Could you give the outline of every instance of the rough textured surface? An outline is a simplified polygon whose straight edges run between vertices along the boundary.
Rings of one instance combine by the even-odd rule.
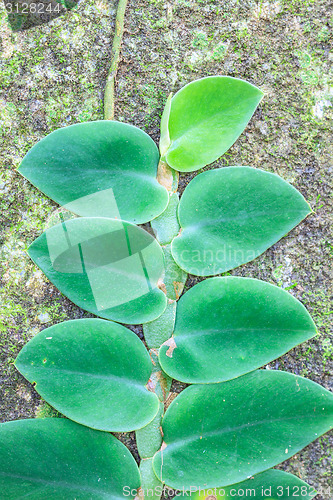
[[[157,141],[160,115],[167,96],[195,78],[213,74],[224,74],[247,79],[265,91],[265,97],[246,131],[226,155],[212,167],[239,164],[256,166],[278,174],[298,188],[313,207],[314,212],[296,229],[255,261],[236,270],[232,274],[260,278],[288,289],[307,306],[318,326],[319,336],[293,350],[266,368],[281,368],[307,377],[332,390],[333,357],[332,306],[332,191],[333,187],[329,127],[332,97],[329,48],[332,42],[332,14],[326,0],[239,1],[235,0],[138,0],[129,2],[121,63],[118,75],[116,118],[142,127]],[[69,124],[102,118],[102,92],[107,71],[114,24],[115,4],[102,0],[82,0],[76,9],[46,25],[13,34],[7,24],[4,6],[0,4],[0,25],[1,47],[0,76],[2,95],[0,100],[1,170],[1,299],[0,340],[1,358],[0,421],[44,415],[50,411],[33,389],[14,369],[12,362],[25,342],[43,328],[64,320],[89,316],[67,300],[49,283],[27,257],[26,248],[56,216],[57,207],[16,173],[20,160],[30,147],[52,130]],[[329,499],[328,486],[333,490],[332,475],[333,434],[329,433],[282,465],[283,469],[294,473],[321,491],[319,498]],[[134,436],[125,436],[125,441],[135,453]],[[180,187],[184,188],[193,175],[181,176]],[[192,286],[198,279],[189,277],[186,287]],[[176,383],[173,390],[181,390]]]

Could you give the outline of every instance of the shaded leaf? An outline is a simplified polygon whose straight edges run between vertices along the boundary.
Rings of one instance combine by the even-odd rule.
[[[236,277],[225,277],[208,279],[192,287],[180,300],[177,307],[176,320],[173,336],[176,347],[172,352],[172,356],[168,355],[169,346],[168,342],[160,348],[159,358],[164,371],[177,380],[189,383],[208,383],[225,381],[247,373],[277,358],[298,344],[316,335],[316,328],[309,314],[301,303],[283,289],[256,279]]]
[[[170,145],[165,154],[166,162],[174,169],[185,172],[197,170],[214,161],[226,152],[232,145],[243,131],[263,96],[260,90],[246,81],[226,76],[212,76],[189,83],[172,97],[170,112],[168,100],[162,119],[161,130],[165,131],[165,123],[168,117],[168,124]],[[168,143],[163,139],[163,147]],[[167,136],[164,132],[163,137]]]
[[[139,224],[149,221],[161,213],[168,204],[168,194],[165,188],[158,183],[156,178],[159,155],[157,147],[151,138],[141,130],[131,125],[113,121],[105,120],[78,124],[56,130],[36,144],[25,156],[18,171],[50,198],[78,215],[90,217],[106,217],[122,219]]]
[[[18,500],[29,497],[35,500],[92,500],[113,500],[123,498],[123,487],[128,486],[132,489],[138,488],[140,484],[139,472],[135,461],[125,446],[110,434],[92,430],[65,419],[48,418],[15,421],[0,424],[0,487],[6,498]]]
[[[129,324],[138,324],[151,321],[161,315],[166,306],[166,296],[158,287],[158,283],[164,273],[163,253],[161,247],[151,235],[142,229],[127,222],[103,218],[76,218],[51,227],[32,243],[28,251],[30,256],[55,286],[72,301],[83,309],[104,318]]]
[[[208,171],[196,176],[186,188],[179,204],[179,220],[183,231],[172,241],[172,253],[178,265],[191,274],[202,276],[216,275],[227,271],[250,261],[260,255],[292,229],[311,212],[309,205],[297,190],[275,174],[249,167],[228,167],[220,169]]]
[[[18,370],[32,383],[36,383],[35,390],[49,403],[66,416],[79,423],[100,430],[115,432],[133,431],[145,426],[153,419],[159,409],[158,397],[145,387],[150,377],[152,369],[150,358],[143,344],[135,334],[121,325],[100,319],[83,319],[64,322],[45,329],[33,338],[29,342],[21,351],[15,363]]]
[[[255,474],[268,469],[287,459],[333,427],[333,394],[311,381],[286,372],[267,370],[259,370],[230,381],[217,384],[194,385],[186,388],[170,405],[164,417],[162,426],[166,448],[154,456],[154,470],[158,477],[169,486],[179,489],[194,487],[208,488],[233,484],[242,481]]]

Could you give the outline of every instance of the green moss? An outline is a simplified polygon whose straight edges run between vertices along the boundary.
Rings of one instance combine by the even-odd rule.
[[[44,401],[42,401],[39,405],[36,410],[36,415],[35,413],[36,418],[61,418],[62,414],[60,413],[54,408]]]

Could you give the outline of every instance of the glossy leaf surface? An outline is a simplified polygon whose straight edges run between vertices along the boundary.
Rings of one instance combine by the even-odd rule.
[[[170,353],[169,342],[161,347],[159,354],[160,363],[166,373],[177,380],[189,383],[208,383],[225,381],[247,373],[277,358],[298,344],[307,340],[316,334],[316,328],[309,314],[301,303],[291,295],[279,287],[255,279],[235,277],[210,278],[196,285],[183,295],[178,303],[173,337],[174,347]]]
[[[149,221],[161,213],[168,204],[168,192],[156,180],[159,155],[157,147],[151,138],[141,130],[128,124],[107,120],[78,124],[56,130],[36,144],[24,158],[19,169],[20,173],[45,194],[78,215],[89,217],[108,217],[122,219],[136,223],[141,223]]]
[[[226,498],[244,499],[246,497],[250,497],[254,500],[261,500],[265,499],[276,500],[285,500],[297,497],[306,500],[311,500],[316,494],[314,488],[295,476],[277,469],[272,469],[256,475],[252,478],[223,488],[217,488],[213,490],[203,490],[191,493],[186,493],[180,497],[189,497],[195,500],[205,500],[212,495],[218,500],[222,500]]]
[[[166,152],[165,157],[168,164],[176,170],[185,172],[197,170],[214,161],[227,151],[242,133],[260,101],[263,95],[259,89],[244,80],[223,76],[212,76],[191,82],[174,95],[171,101],[171,110],[168,109],[169,102],[166,103],[166,109],[163,115],[161,128],[164,148],[168,138],[171,144]],[[165,132],[166,120],[168,120],[169,138]]]
[[[28,251],[30,256],[57,288],[72,301],[83,309],[104,318],[129,324],[137,324],[152,320],[161,315],[166,306],[166,295],[156,286],[164,273],[163,253],[161,247],[151,235],[139,227],[126,222],[104,218],[76,218],[51,227],[32,243]]]
[[[181,234],[172,241],[172,253],[178,265],[191,274],[206,276],[219,274],[251,261],[283,237],[311,212],[309,205],[297,190],[278,176],[261,170],[249,167],[227,167],[205,172],[195,177],[186,188],[179,204],[179,219],[182,230]]]
[[[130,486],[132,490],[138,488],[140,484],[139,472],[134,459],[124,445],[110,434],[92,430],[65,419],[49,418],[16,421],[0,424],[0,487],[4,498],[17,500],[25,498],[33,498],[33,500],[95,500],[111,500],[123,498],[123,487]]]
[[[32,383],[36,383],[35,390],[49,403],[66,416],[81,424],[97,429],[111,432],[132,431],[145,426],[152,420],[158,411],[159,405],[157,396],[147,390],[145,386],[150,378],[152,365],[148,353],[139,338],[127,328],[112,322],[96,319],[84,319],[64,322],[45,329],[33,338],[29,342],[21,351],[15,363],[18,370]]]
[[[230,381],[217,384],[192,385],[187,388],[171,403],[164,417],[162,426],[166,448],[154,457],[154,470],[158,477],[169,486],[179,489],[188,489],[192,486],[206,488],[229,485],[245,480],[250,476],[268,469],[289,458],[308,444],[333,427],[333,394],[311,381],[286,372],[267,370],[259,370]]]

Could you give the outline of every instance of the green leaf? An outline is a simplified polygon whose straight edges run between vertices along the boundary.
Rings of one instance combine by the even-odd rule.
[[[333,394],[311,381],[286,372],[266,370],[259,370],[230,381],[217,384],[188,386],[170,405],[164,417],[162,425],[166,447],[154,457],[154,470],[158,477],[169,486],[178,489],[194,487],[208,488],[233,484],[242,481],[255,474],[268,469],[289,458],[312,441],[333,427]]]
[[[69,210],[81,216],[118,218],[139,224],[151,220],[164,210],[168,202],[168,194],[165,188],[158,183],[156,178],[159,155],[157,147],[151,138],[138,128],[127,124],[107,120],[78,124],[56,130],[36,144],[24,158],[19,169],[20,173],[45,194]]]
[[[127,222],[103,218],[76,218],[51,227],[32,243],[28,251],[30,256],[55,286],[73,302],[83,309],[104,318],[129,324],[138,324],[153,320],[162,314],[166,306],[166,296],[157,286],[164,273],[163,253],[161,247],[151,235],[142,229]]]
[[[316,328],[309,314],[301,303],[283,289],[256,279],[236,277],[225,277],[208,279],[192,287],[180,300],[177,307],[176,320],[173,337],[173,349],[170,350],[170,340],[162,346],[159,353],[159,360],[164,371],[177,380],[189,383],[208,383],[225,381],[247,373],[277,358],[298,344],[316,335]]]
[[[172,253],[178,265],[191,274],[205,276],[220,274],[250,261],[258,256],[284,236],[311,212],[309,205],[295,188],[274,174],[250,167],[228,167],[205,172],[195,177],[186,188],[179,204],[179,219],[182,230],[180,235],[172,241]]]
[[[120,325],[100,319],[84,319],[63,322],[46,329],[34,337],[21,351],[15,363],[18,370],[32,383],[36,384],[35,389],[46,401],[63,414],[76,422],[95,429],[113,432],[123,432],[136,430],[148,424],[155,416],[159,407],[158,397],[145,387],[151,375],[152,367],[149,355],[139,338],[131,331]]]
[[[165,311],[154,321],[143,324],[143,330],[145,341],[149,349],[159,349],[164,342],[169,339],[173,332],[174,328],[176,313],[177,304],[176,301],[168,301]]]
[[[161,401],[159,404],[159,409],[156,415],[152,421],[146,426],[136,431],[136,442],[139,455],[141,459],[147,459],[153,457],[157,450],[159,450],[162,444],[161,426],[161,422],[164,411],[164,405]]]
[[[211,76],[190,83],[177,92],[171,101],[171,108],[168,120],[170,146],[165,155],[167,163],[174,169],[184,172],[195,171],[216,160],[227,151],[242,133],[262,98],[263,94],[259,89],[244,80],[223,76]],[[168,113],[168,101],[164,115]],[[166,127],[162,119],[162,130]]]
[[[171,243],[174,238],[178,235],[180,228],[177,215],[177,210],[179,203],[179,198],[178,193],[172,193],[170,196],[169,204],[163,213],[152,221],[151,222],[151,227],[153,228],[156,238],[161,245],[166,245]]]
[[[183,269],[178,266],[173,257],[170,244],[163,246],[163,251],[165,267],[165,275],[163,280],[164,286],[163,290],[166,294],[167,298],[173,300],[178,300],[182,293],[187,279],[187,273]]]
[[[212,490],[199,490],[192,493],[184,493],[178,497],[186,497],[195,500],[204,500],[213,496],[218,500],[223,500],[226,498],[244,499],[249,497],[254,500],[285,500],[296,497],[305,500],[311,500],[317,494],[314,488],[295,476],[280,470],[272,469],[254,476],[253,478],[222,488],[215,488]]]
[[[157,478],[154,472],[153,467],[153,458],[149,458],[140,461],[141,487],[139,491],[138,499],[154,500],[160,500],[163,489],[163,485]]]
[[[110,434],[92,430],[65,419],[49,418],[16,421],[0,424],[0,487],[6,498],[18,500],[29,497],[38,500],[107,500],[123,499],[123,488],[137,489],[140,484],[139,471],[134,459],[125,446]]]

